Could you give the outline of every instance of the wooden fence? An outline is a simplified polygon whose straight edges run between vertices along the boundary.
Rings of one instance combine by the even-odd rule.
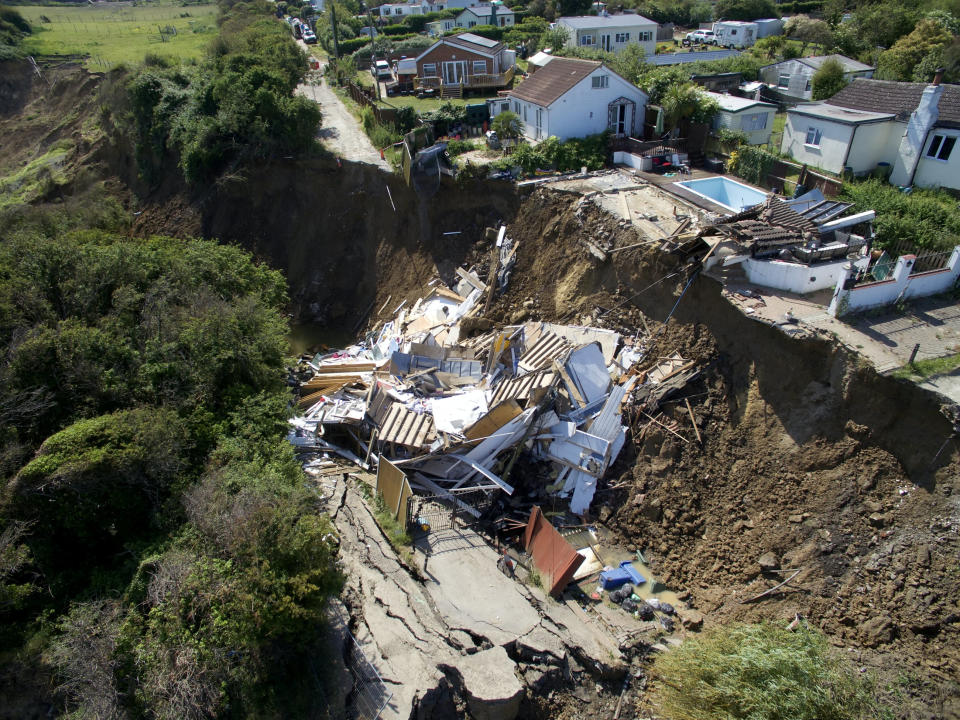
[[[806,165],[800,165],[783,160],[776,160],[767,176],[765,185],[769,189],[775,189],[785,194],[785,185],[789,182],[794,182],[798,185],[803,185],[806,190],[819,189],[825,197],[834,197],[840,194],[842,187],[842,181],[810,170]],[[797,176],[797,180],[788,179],[795,175]]]
[[[362,107],[370,107],[378,123],[382,125],[394,124],[397,116],[397,111],[393,108],[387,108],[379,106],[375,98],[374,90],[364,88],[348,81],[346,85],[347,90],[353,100]]]

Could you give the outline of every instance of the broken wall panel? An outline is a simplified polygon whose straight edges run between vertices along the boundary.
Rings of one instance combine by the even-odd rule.
[[[573,547],[552,525],[545,517],[538,506],[533,506],[524,535],[524,548],[531,556],[534,564],[544,582],[544,587],[550,595],[557,597],[572,579],[577,570],[584,561],[584,557],[578,553]]]
[[[416,449],[420,449],[430,444],[436,436],[433,417],[427,414],[413,412],[408,410],[400,403],[394,403],[389,407],[384,422],[380,428],[379,441],[388,442]]]
[[[402,470],[385,458],[381,457],[378,465],[376,491],[382,497],[386,506],[403,527],[407,527],[407,516],[408,500],[413,493],[406,476]]]

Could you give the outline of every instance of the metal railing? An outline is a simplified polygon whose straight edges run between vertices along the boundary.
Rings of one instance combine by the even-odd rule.
[[[354,720],[377,720],[392,697],[378,671],[367,658],[358,642],[349,629],[345,618],[339,608],[332,606],[328,617],[334,628],[341,633],[344,640],[343,657],[344,663],[352,678],[353,686],[348,701],[349,717]]]
[[[430,77],[416,78],[414,82],[415,89],[430,89],[439,90],[444,88],[457,87],[464,89],[489,88],[499,88],[510,84],[515,75],[515,65],[504,73],[496,74],[486,74],[466,75],[458,82],[446,82],[440,77]]]

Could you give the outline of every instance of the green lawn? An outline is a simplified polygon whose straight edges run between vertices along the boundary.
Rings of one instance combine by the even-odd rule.
[[[438,98],[418,98],[414,96],[397,96],[388,98],[384,97],[380,105],[391,107],[395,107],[412,106],[419,114],[439,109],[440,105],[446,102],[450,102],[456,105],[461,105],[481,103],[485,102],[488,98],[497,97],[497,91],[492,92],[480,95],[475,95],[462,99],[453,99],[445,100]]]
[[[86,65],[93,70],[107,70],[121,63],[134,64],[141,62],[147,53],[183,60],[199,58],[217,33],[216,18],[217,9],[215,4],[186,4],[169,0],[155,0],[147,5],[132,6],[90,5],[76,7],[60,6],[13,6],[33,25],[34,33],[25,42],[25,49],[33,55],[87,55]]]
[[[916,380],[921,380],[935,375],[947,373],[952,371],[960,366],[960,353],[944,357],[920,360],[912,364],[908,364],[890,373],[895,377]]]

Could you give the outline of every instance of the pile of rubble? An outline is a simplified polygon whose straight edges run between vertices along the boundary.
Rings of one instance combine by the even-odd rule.
[[[306,465],[323,462],[323,453],[337,454],[367,468],[385,458],[404,472],[413,493],[453,499],[452,492],[471,489],[488,494],[515,494],[510,475],[523,450],[545,470],[538,486],[542,492],[568,499],[572,514],[587,513],[599,481],[618,456],[633,423],[657,422],[651,414],[661,399],[694,377],[698,370],[680,357],[646,360],[647,372],[642,372],[645,354],[641,339],[602,328],[528,322],[470,335],[471,330],[484,325],[474,320],[508,281],[517,247],[500,227],[493,240],[490,271],[486,283],[473,270],[457,269],[458,282],[452,289],[435,279],[430,293],[408,308],[403,302],[390,319],[352,347],[303,359],[298,402],[302,414],[291,420],[290,442],[306,455]],[[464,510],[479,518],[480,510],[459,502]]]

